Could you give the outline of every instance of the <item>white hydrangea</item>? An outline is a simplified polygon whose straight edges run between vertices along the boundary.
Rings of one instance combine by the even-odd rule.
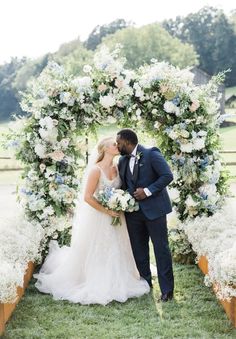
[[[42,128],[46,128],[47,130],[51,130],[54,126],[54,122],[52,118],[48,116],[44,118],[42,118],[39,120],[39,124]]]
[[[70,92],[64,92],[60,93],[60,103],[64,103],[68,105],[69,106],[73,106],[75,101],[75,99]]]
[[[180,146],[181,152],[188,153],[192,153],[193,149],[194,149],[193,144],[189,142],[190,143],[182,143]]]
[[[34,148],[35,152],[38,156],[38,157],[42,159],[46,158],[46,147],[45,145],[41,143],[37,143]]]
[[[204,148],[205,146],[205,139],[203,138],[195,138],[193,141],[193,149],[196,150],[200,150]]]
[[[180,114],[180,110],[179,107],[178,107],[171,101],[166,101],[164,104],[164,110],[168,113],[172,113],[178,115]]]

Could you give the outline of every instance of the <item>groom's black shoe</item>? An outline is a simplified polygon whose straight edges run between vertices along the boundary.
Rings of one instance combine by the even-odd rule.
[[[160,298],[161,303],[162,302],[166,302],[169,301],[173,299],[173,292],[167,292],[169,293],[162,294]]]

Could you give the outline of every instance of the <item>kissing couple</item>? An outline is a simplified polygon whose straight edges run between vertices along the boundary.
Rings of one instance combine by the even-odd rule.
[[[33,275],[37,278],[36,286],[40,292],[52,294],[53,298],[67,300],[74,303],[87,304],[100,304],[105,305],[112,301],[125,302],[128,298],[139,297],[149,292],[152,287],[152,279],[150,267],[149,246],[149,238],[153,245],[157,268],[157,274],[161,292],[160,300],[164,302],[173,299],[174,283],[171,254],[169,248],[166,215],[171,212],[171,204],[166,187],[174,179],[170,169],[159,149],[155,147],[147,148],[139,144],[137,135],[133,130],[125,128],[119,131],[116,138],[108,137],[100,141],[91,156],[83,178],[82,200],[78,204],[73,221],[71,245],[59,247],[56,241],[51,241],[48,255],[38,274]],[[99,193],[108,189],[113,193],[117,188],[128,192],[135,200],[139,210],[121,212],[104,206],[98,198]],[[112,218],[120,218],[120,226],[112,226]],[[114,164],[114,158],[120,154],[118,165]]]

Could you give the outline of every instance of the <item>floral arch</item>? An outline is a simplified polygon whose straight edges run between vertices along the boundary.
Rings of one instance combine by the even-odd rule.
[[[34,223],[40,222],[45,230],[45,238],[58,237],[63,244],[67,233],[65,219],[74,203],[79,186],[77,178],[78,161],[83,155],[83,150],[77,147],[77,137],[94,131],[99,124],[115,121],[122,126],[146,129],[157,141],[158,145],[171,165],[174,175],[174,181],[171,186],[171,195],[173,204],[181,221],[201,215],[212,215],[218,207],[226,190],[226,176],[219,159],[218,111],[215,96],[217,92],[217,82],[222,81],[223,75],[213,78],[210,84],[198,87],[193,84],[193,74],[187,69],[181,70],[166,63],[152,60],[151,64],[141,67],[136,72],[124,68],[125,60],[119,57],[119,48],[110,53],[108,49],[104,48],[94,56],[94,65],[83,67],[87,76],[75,78],[66,74],[61,66],[53,62],[48,65],[36,81],[32,83],[22,102],[22,109],[31,115],[26,119],[22,119],[22,128],[11,137],[17,146],[16,155],[25,165],[24,175],[25,185],[21,191],[24,201],[26,215]],[[187,253],[191,251],[185,239],[185,244],[181,251]],[[180,237],[184,238],[182,231],[175,230]]]

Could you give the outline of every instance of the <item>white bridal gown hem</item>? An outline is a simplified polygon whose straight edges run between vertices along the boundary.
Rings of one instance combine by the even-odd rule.
[[[139,276],[133,256],[125,220],[124,215],[121,216],[122,226],[111,226],[111,216],[98,211],[84,202],[78,211],[78,216],[75,221],[73,227],[72,243],[70,247],[65,246],[60,249],[56,241],[51,241],[49,253],[39,273],[34,275],[38,279],[36,286],[40,292],[52,294],[53,298],[65,300],[86,305],[91,304],[98,304],[105,305],[114,300],[120,302],[125,302],[128,298],[139,297],[151,290],[147,282]],[[113,180],[108,180],[102,172],[96,192],[106,186],[111,186],[116,188],[120,186],[120,180],[118,176]]]

